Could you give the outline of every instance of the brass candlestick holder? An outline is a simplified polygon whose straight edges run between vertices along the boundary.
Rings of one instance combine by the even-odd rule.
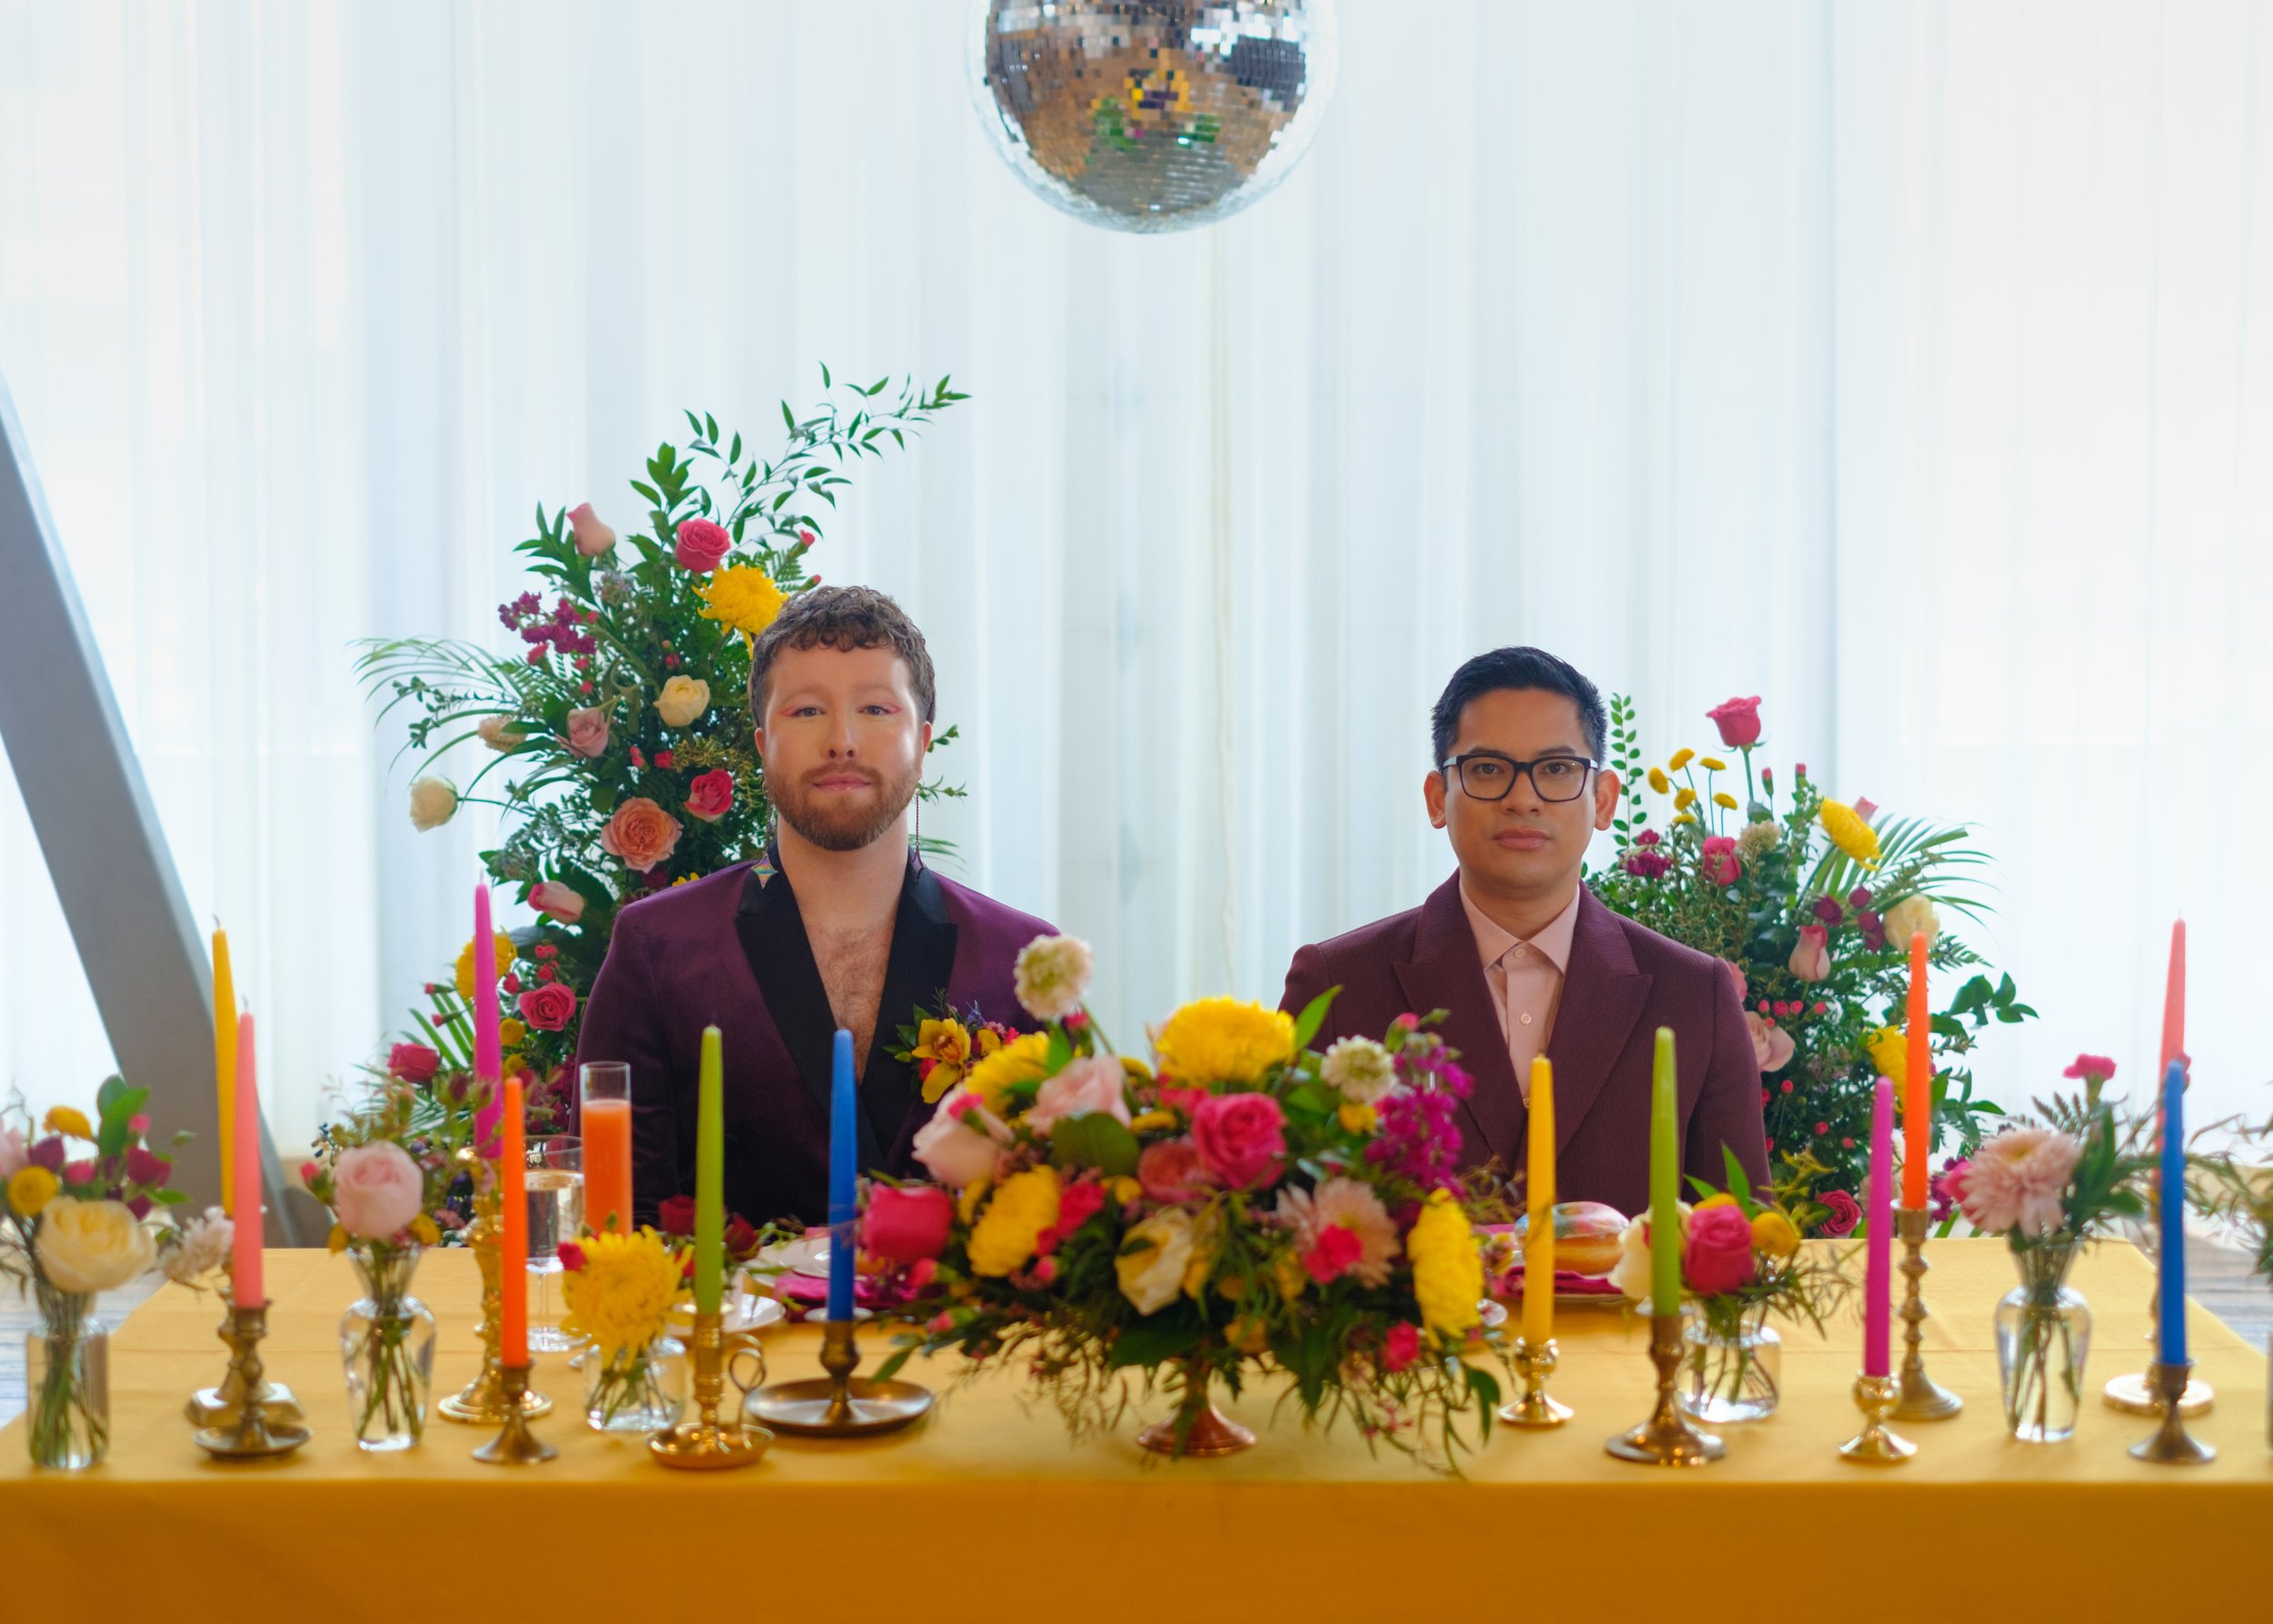
[[[501,1335],[501,1195],[494,1176],[470,1147],[458,1152],[458,1163],[472,1169],[476,1184],[475,1216],[466,1229],[468,1247],[474,1253],[483,1283],[482,1317],[476,1329],[483,1344],[483,1361],[476,1377],[456,1394],[441,1401],[436,1408],[446,1419],[468,1425],[497,1425],[506,1419],[505,1387],[499,1356]],[[528,1388],[526,1366],[518,1397],[525,1418],[533,1419],[547,1414],[553,1406],[548,1397]]]
[[[802,1436],[834,1438],[870,1436],[906,1426],[925,1414],[934,1403],[934,1394],[917,1384],[896,1380],[854,1380],[852,1373],[860,1362],[853,1320],[826,1320],[821,1360],[826,1378],[769,1385],[748,1396],[745,1412],[773,1429]]]
[[[1656,1370],[1656,1402],[1649,1418],[1637,1428],[1606,1440],[1606,1450],[1617,1459],[1642,1463],[1683,1467],[1700,1466],[1724,1458],[1726,1447],[1718,1438],[1697,1430],[1681,1413],[1676,1393],[1676,1378],[1683,1358],[1681,1314],[1651,1314],[1649,1356]]]
[[[1866,1418],[1862,1431],[1840,1448],[1841,1458],[1858,1464],[1900,1464],[1916,1454],[1917,1446],[1890,1431],[1884,1423],[1898,1412],[1901,1386],[1894,1377],[1858,1374],[1852,1390],[1854,1401]]]
[[[2149,1368],[2147,1378],[2161,1400],[2160,1423],[2156,1432],[2129,1449],[2132,1458],[2157,1464],[2205,1464],[2215,1458],[2216,1449],[2193,1439],[2184,1427],[2184,1403],[2193,1361],[2167,1364],[2158,1360]]]
[[[1511,1426],[1541,1429],[1564,1425],[1575,1412],[1554,1399],[1546,1392],[1546,1382],[1558,1363],[1557,1346],[1552,1338],[1538,1345],[1519,1335],[1514,1342],[1510,1356],[1517,1381],[1517,1398],[1498,1409],[1497,1419]]]
[[[220,1384],[196,1390],[184,1408],[186,1418],[199,1429],[232,1429],[237,1426],[248,1394],[241,1378],[239,1361],[233,1356]],[[257,1389],[250,1394],[272,1427],[280,1424],[296,1427],[306,1420],[305,1409],[286,1386],[264,1378]],[[232,1278],[230,1295],[224,1298],[225,1317],[216,1328],[217,1338],[234,1349],[232,1330],[235,1321]]]
[[[1897,1214],[1898,1233],[1904,1245],[1904,1256],[1900,1268],[1906,1281],[1905,1298],[1900,1314],[1904,1323],[1904,1355],[1899,1375],[1898,1398],[1892,1415],[1904,1420],[1933,1420],[1952,1418],[1963,1410],[1963,1398],[1938,1385],[1926,1371],[1922,1350],[1922,1324],[1930,1316],[1923,1299],[1922,1282],[1930,1266],[1922,1254],[1932,1218],[1926,1208],[1903,1207]]]
[[[279,1418],[272,1419],[264,1403],[240,1401],[233,1425],[205,1428],[195,1435],[195,1442],[216,1459],[268,1459],[286,1455],[307,1442],[312,1435],[306,1427]],[[248,1395],[261,1392],[265,1384],[259,1345],[265,1334],[265,1300],[256,1305],[234,1305],[224,1335],[232,1350],[229,1376],[224,1386],[235,1384],[238,1391]]]
[[[2117,1411],[2148,1417],[2160,1417],[2165,1403],[2155,1384],[2155,1363],[2151,1358],[2146,1369],[2130,1371],[2108,1380],[2103,1388],[2103,1401]],[[2207,1413],[2212,1407],[2215,1393],[2208,1381],[2190,1378],[2178,1405],[2178,1414],[2188,1417]],[[2150,1347],[2157,1345],[2160,1288],[2158,1279],[2149,1301],[2148,1341]],[[2141,1246],[2151,1253],[2152,1248],[2142,1240]]]
[[[558,1453],[555,1448],[535,1438],[528,1426],[531,1413],[523,1401],[527,1395],[529,1367],[526,1364],[498,1368],[501,1428],[497,1437],[472,1452],[474,1459],[487,1464],[532,1465],[553,1459]]]
[[[648,1441],[649,1451],[664,1465],[685,1469],[722,1469],[756,1464],[774,1438],[764,1427],[747,1425],[738,1418],[742,1400],[765,1379],[764,1353],[754,1333],[740,1330],[729,1336],[723,1331],[720,1310],[696,1313],[692,1336],[693,1390],[697,1417],[656,1433]],[[737,1390],[736,1418],[721,1420],[720,1403],[729,1377]],[[746,1383],[733,1368],[746,1356],[756,1359],[756,1374]]]

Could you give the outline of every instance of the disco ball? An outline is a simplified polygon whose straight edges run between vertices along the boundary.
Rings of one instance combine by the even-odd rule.
[[[1267,194],[1291,172],[1314,136],[1331,95],[1337,65],[1332,0],[976,0],[971,85],[983,123],[1011,167],[1031,190],[1056,206],[1088,223],[1136,233],[1179,230],[1228,217]]]

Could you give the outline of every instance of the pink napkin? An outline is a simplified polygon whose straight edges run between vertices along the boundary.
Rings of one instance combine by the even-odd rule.
[[[807,1308],[826,1305],[828,1283],[826,1278],[794,1272],[786,1272],[773,1278],[772,1284],[776,1296],[786,1306]],[[877,1291],[866,1278],[856,1276],[855,1281],[855,1302],[856,1307],[875,1308],[885,1304],[885,1294]]]

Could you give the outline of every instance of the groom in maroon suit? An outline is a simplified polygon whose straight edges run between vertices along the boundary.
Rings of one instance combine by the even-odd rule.
[[[1609,827],[1621,788],[1603,767],[1607,717],[1596,686],[1564,661],[1537,649],[1514,647],[1475,657],[1458,669],[1436,707],[1425,800],[1432,824],[1447,830],[1459,868],[1420,906],[1296,953],[1282,1005],[1295,1012],[1328,987],[1341,987],[1315,1045],[1354,1034],[1378,1038],[1401,1012],[1449,1011],[1442,1031],[1474,1082],[1461,1116],[1464,1163],[1520,1169],[1526,1156],[1530,1060],[1542,1053],[1552,1062],[1559,1198],[1604,1202],[1631,1215],[1645,1208],[1655,1029],[1669,1027],[1677,1035],[1677,1102],[1685,1171],[1723,1185],[1725,1145],[1757,1185],[1767,1179],[1758,1069],[1736,983],[1722,963],[1609,911],[1581,879],[1591,832]]]
[[[860,1099],[859,1167],[915,1175],[911,1140],[930,1114],[911,1066],[891,1058],[894,1028],[939,1000],[995,1020],[1018,1022],[1012,967],[1019,948],[1054,927],[932,873],[911,850],[909,815],[935,718],[934,670],[920,632],[890,598],[866,587],[817,586],[793,597],[753,647],[749,692],[766,781],[779,823],[767,872],[742,862],[628,906],[618,918],[585,1013],[577,1059],[629,1062],[634,1102],[634,1208],[647,1222],[666,1198],[693,1191],[698,1049],[706,1025],[722,1028],[726,1207],[756,1221],[786,1217],[825,1222],[831,1049],[836,1028],[851,1030]]]

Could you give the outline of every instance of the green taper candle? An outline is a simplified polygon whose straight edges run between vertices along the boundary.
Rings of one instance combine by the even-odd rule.
[[[1677,1210],[1680,1165],[1674,1032],[1660,1027],[1656,1035],[1651,1123],[1650,1168],[1651,1310],[1654,1315],[1678,1314],[1681,1298],[1680,1252],[1681,1238]]]
[[[699,1065],[696,1190],[694,1294],[696,1309],[703,1314],[718,1312],[722,1304],[724,1231],[723,1179],[722,1053],[720,1030],[714,1025],[704,1029]]]

